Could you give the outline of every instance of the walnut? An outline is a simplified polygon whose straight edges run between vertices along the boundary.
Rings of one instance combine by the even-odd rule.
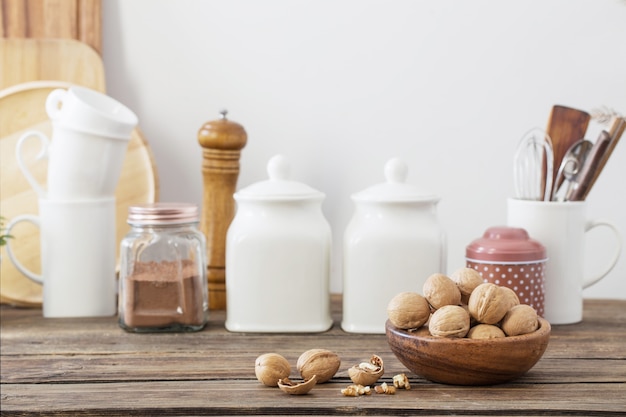
[[[276,387],[280,379],[286,378],[290,375],[291,367],[286,358],[279,354],[275,353],[266,353],[258,357],[255,362],[255,374],[258,380],[267,386]]]
[[[508,303],[509,307],[508,307],[507,311],[514,306],[519,305],[520,301],[518,295],[511,289],[507,287],[503,286],[500,287],[501,292],[503,292],[503,301],[504,303]]]
[[[476,287],[484,282],[482,277],[479,272],[474,269],[470,268],[460,268],[450,275],[450,278],[455,282],[461,293],[461,301],[463,304],[467,304],[469,300],[469,297],[473,291]]]
[[[317,383],[323,383],[329,380],[335,375],[339,368],[341,362],[339,356],[335,353],[329,350],[323,349],[311,349],[301,354],[299,358],[298,358],[296,366],[303,379],[307,380],[314,376],[317,376]]]
[[[538,317],[536,311],[531,306],[524,304],[516,305],[508,311],[504,317],[501,324],[502,329],[507,336],[512,336],[521,335],[534,332],[538,327]]]
[[[455,338],[461,338],[465,337],[469,330],[470,326],[470,317],[466,310],[463,307],[454,305],[447,305],[440,308],[434,312],[430,320],[429,327],[430,332],[433,336]]]
[[[400,329],[411,329],[420,327],[426,323],[430,315],[430,308],[425,298],[418,293],[410,292],[402,292],[393,297],[387,307],[387,314],[390,321],[394,326]]]
[[[483,283],[477,287],[472,293],[469,300],[468,306],[470,314],[480,323],[487,324],[497,324],[504,316],[509,308],[509,304],[503,301],[504,294],[498,285],[490,283]]]
[[[438,309],[446,305],[459,305],[461,302],[461,293],[455,282],[447,276],[439,273],[435,273],[427,278],[427,279],[423,286],[423,295],[434,309]]]
[[[506,337],[505,333],[496,325],[484,324],[478,324],[477,326],[471,327],[467,335],[468,338],[473,339],[484,339],[501,338]]]

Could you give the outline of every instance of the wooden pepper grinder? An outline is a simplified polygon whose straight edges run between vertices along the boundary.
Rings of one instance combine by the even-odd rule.
[[[235,212],[235,202],[233,196],[235,192],[240,168],[239,160],[242,148],[246,145],[247,139],[246,131],[240,124],[230,121],[226,118],[227,110],[222,110],[220,119],[205,123],[198,132],[198,141],[203,149],[203,161],[202,165],[203,181],[203,201],[200,226],[207,239],[207,250],[209,306],[210,310],[222,310],[226,308],[225,261],[226,234]]]

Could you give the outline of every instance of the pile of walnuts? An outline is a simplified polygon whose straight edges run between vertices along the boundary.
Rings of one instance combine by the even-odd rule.
[[[308,350],[300,355],[297,361],[296,367],[302,379],[290,380],[291,366],[287,359],[278,353],[266,353],[259,356],[255,362],[255,375],[260,382],[269,387],[278,387],[287,394],[298,395],[306,394],[318,384],[327,382],[336,374],[340,367],[341,363],[340,357],[334,352],[329,350],[316,348]],[[345,396],[355,396],[368,395],[372,392],[391,395],[395,393],[396,388],[410,389],[409,381],[405,374],[398,374],[393,377],[393,386],[384,382],[379,385],[373,385],[384,375],[384,362],[378,355],[372,355],[368,362],[362,362],[349,368],[348,374],[353,384],[340,391]]]
[[[486,339],[520,335],[534,332],[538,327],[538,316],[533,307],[521,303],[515,292],[507,287],[485,282],[478,272],[470,268],[461,268],[449,276],[438,273],[431,275],[423,285],[423,295],[413,292],[403,292],[396,295],[388,304],[387,311],[390,322],[399,329],[410,330],[418,329],[426,325],[431,335],[439,337],[458,338]]]

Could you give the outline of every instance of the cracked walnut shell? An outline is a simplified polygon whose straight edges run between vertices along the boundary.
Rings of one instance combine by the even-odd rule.
[[[284,392],[291,395],[303,395],[308,393],[317,383],[317,379],[314,374],[311,378],[298,382],[291,381],[289,378],[280,379],[278,382],[278,387]]]
[[[348,373],[351,380],[358,385],[368,386],[374,384],[384,373],[384,364],[382,358],[376,355],[372,355],[369,362],[363,362],[348,369]]]

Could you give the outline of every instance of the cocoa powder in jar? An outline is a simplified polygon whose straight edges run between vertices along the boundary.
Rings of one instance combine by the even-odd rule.
[[[135,262],[132,273],[125,278],[125,290],[126,294],[124,299],[123,320],[125,326],[133,329],[144,328],[154,329],[180,327],[202,327],[205,322],[205,312],[203,302],[203,277],[198,274],[198,265],[192,259],[183,261]]]

